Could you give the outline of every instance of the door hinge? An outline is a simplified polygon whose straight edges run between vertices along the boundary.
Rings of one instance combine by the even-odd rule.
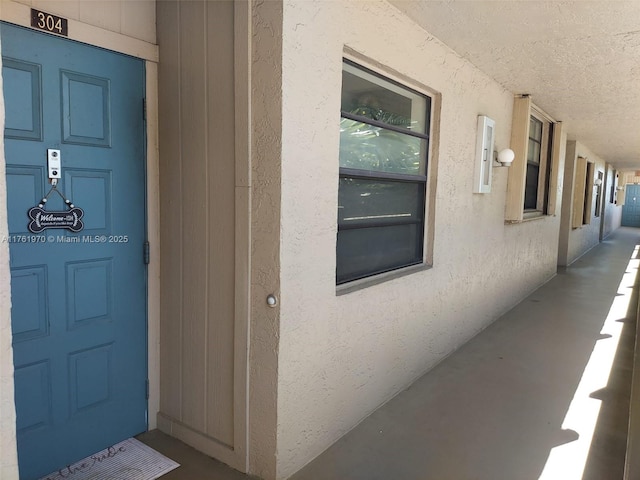
[[[147,379],[145,383],[146,393],[146,399],[148,400],[150,396],[150,391],[149,380]]]
[[[147,119],[147,103],[146,98],[144,98],[142,99],[143,113],[143,120],[146,121]]]
[[[143,245],[143,260],[145,265],[148,265],[150,262],[150,243],[146,240]]]

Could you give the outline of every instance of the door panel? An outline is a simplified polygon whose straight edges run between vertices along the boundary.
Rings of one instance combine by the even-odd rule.
[[[110,146],[109,80],[105,78],[96,78],[79,73],[62,71],[61,76],[62,95],[63,141],[67,143],[74,143],[83,145],[104,146]]]
[[[5,136],[9,138],[18,138],[36,140],[40,140],[42,127],[41,122],[41,74],[39,65],[6,58],[3,62],[3,81],[6,90],[12,92],[12,95],[5,97],[5,111],[13,113],[6,116]]]
[[[627,185],[626,190],[625,203],[622,208],[622,226],[640,227],[640,185]]]
[[[5,107],[6,111],[5,147],[12,284],[12,316],[19,462],[22,479],[38,478],[131,436],[146,430],[146,272],[142,248],[145,238],[144,122],[142,112],[144,93],[144,65],[140,60],[23,28],[1,24]],[[77,233],[61,229],[48,229],[37,235],[29,234],[27,210],[36,205],[50,189],[46,160],[47,148],[61,149],[62,173],[57,189],[84,211],[85,230]],[[54,192],[45,205],[47,211],[67,210],[62,198]]]

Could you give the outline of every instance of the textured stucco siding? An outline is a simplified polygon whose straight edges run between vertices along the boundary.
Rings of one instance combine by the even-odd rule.
[[[494,168],[491,194],[472,194],[477,116],[482,113],[496,120],[496,145],[500,150],[509,144],[513,95],[385,2],[285,2],[283,9],[282,97],[282,171],[280,262],[281,292],[277,396],[277,478],[286,478],[310,461],[357,423],[492,322],[525,295],[555,275],[560,216],[545,217],[515,225],[504,225],[507,168]],[[440,132],[434,132],[433,145],[439,144],[432,156],[430,168],[438,167],[435,208],[434,268],[336,297],[335,272],[341,66],[344,53],[419,90],[423,86],[441,95]]]
[[[267,294],[280,295],[281,175],[282,77],[282,2],[254,1],[252,5],[252,40],[251,95],[252,125],[251,132],[252,170],[251,175],[251,307],[249,375],[249,471],[261,478],[272,479],[276,474],[276,434],[279,322],[279,307],[269,308],[266,303]]]

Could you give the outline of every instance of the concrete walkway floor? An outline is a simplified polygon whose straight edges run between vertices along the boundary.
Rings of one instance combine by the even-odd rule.
[[[383,406],[290,479],[294,480],[623,480],[637,304],[636,273],[639,261],[640,230],[623,227],[539,289],[407,389]],[[140,439],[184,465],[162,480],[203,479],[236,480],[249,478],[225,467],[159,432],[149,432]]]

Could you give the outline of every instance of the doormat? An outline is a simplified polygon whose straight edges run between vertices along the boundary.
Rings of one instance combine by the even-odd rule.
[[[155,480],[181,465],[168,458],[134,438],[130,438],[64,468],[41,478],[41,480]]]

